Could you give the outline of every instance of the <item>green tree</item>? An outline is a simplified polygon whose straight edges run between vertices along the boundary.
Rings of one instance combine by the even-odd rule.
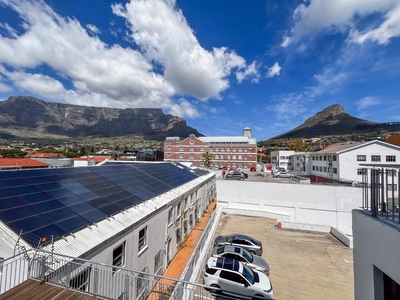
[[[308,143],[301,140],[293,140],[291,141],[290,141],[288,146],[290,150],[293,150],[299,152],[309,152],[311,149],[310,145]]]
[[[204,152],[202,156],[204,163],[206,167],[210,167],[211,163],[213,159],[213,155],[212,154],[208,152]]]
[[[79,153],[80,156],[85,156],[85,151],[86,153],[85,148],[86,147],[81,147]]]
[[[5,158],[20,158],[24,157],[27,153],[23,151],[20,151],[22,150],[17,148],[15,149],[2,149],[0,150],[0,154]]]

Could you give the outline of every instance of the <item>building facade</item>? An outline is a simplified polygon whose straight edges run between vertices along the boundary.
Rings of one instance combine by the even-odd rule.
[[[274,167],[276,169],[281,168],[285,168],[283,169],[288,170],[292,169],[292,161],[291,156],[295,155],[295,151],[291,150],[280,150],[276,151],[272,151],[271,154],[271,163]]]
[[[360,143],[351,143],[335,145],[332,145],[322,150],[316,152],[310,153],[311,158],[310,163],[310,169],[309,174],[333,179],[357,182],[362,182],[363,170],[361,170],[367,166],[374,167],[385,167],[389,168],[398,166],[400,161],[400,147],[380,141],[375,140],[370,142]]]
[[[227,167],[228,168],[233,168],[240,167],[245,169],[249,169],[257,166],[257,146],[256,139],[251,138],[251,128],[243,128],[243,136],[229,137],[197,137],[192,134],[187,138],[182,140],[176,137],[168,137],[164,143],[164,161],[173,162],[191,162],[198,167],[205,167],[203,157],[204,153],[207,152],[211,153],[213,157],[211,164],[212,167],[217,168]]]

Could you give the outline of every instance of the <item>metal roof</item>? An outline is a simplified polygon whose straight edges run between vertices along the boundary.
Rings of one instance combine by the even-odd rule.
[[[128,209],[117,214],[112,217],[103,220],[92,226],[84,228],[65,238],[59,240],[54,243],[54,252],[74,257],[80,257],[87,252],[111,238],[122,232],[126,229],[134,225],[144,218],[158,210],[162,210],[164,206],[188,191],[204,182],[213,178],[216,174],[209,173],[204,176],[199,177],[183,185]],[[48,245],[42,249],[49,251],[52,251],[52,245]]]
[[[215,142],[228,143],[226,142],[235,143],[241,143],[256,144],[256,139],[254,138],[250,138],[243,136],[231,136],[233,137],[226,136],[222,136],[220,137],[199,137],[198,139],[204,142]]]
[[[337,144],[331,145],[324,149],[319,151],[315,152],[315,154],[334,153],[336,153],[356,147],[367,143],[349,143],[347,144]]]

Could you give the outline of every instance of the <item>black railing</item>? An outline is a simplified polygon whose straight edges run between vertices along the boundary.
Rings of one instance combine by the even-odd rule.
[[[399,212],[399,197],[400,177],[400,170],[398,169],[372,168],[372,169],[365,168],[358,171],[362,173],[362,198],[363,208],[371,212],[372,217],[381,217],[400,223]]]

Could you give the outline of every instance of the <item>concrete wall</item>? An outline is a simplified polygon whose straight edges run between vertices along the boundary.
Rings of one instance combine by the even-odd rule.
[[[360,210],[353,210],[353,217],[354,272],[355,286],[355,300],[383,300],[383,272],[399,284],[400,284],[400,225],[390,221],[377,218],[373,218],[365,212]]]
[[[362,203],[361,188],[338,186],[316,185],[311,185],[245,181],[237,181],[217,180],[218,201],[219,205],[226,209],[232,209],[253,212],[265,212],[284,215],[288,216],[290,222],[295,222],[331,226],[338,229],[344,233],[350,235],[352,234],[352,222],[351,211],[360,207]]]

